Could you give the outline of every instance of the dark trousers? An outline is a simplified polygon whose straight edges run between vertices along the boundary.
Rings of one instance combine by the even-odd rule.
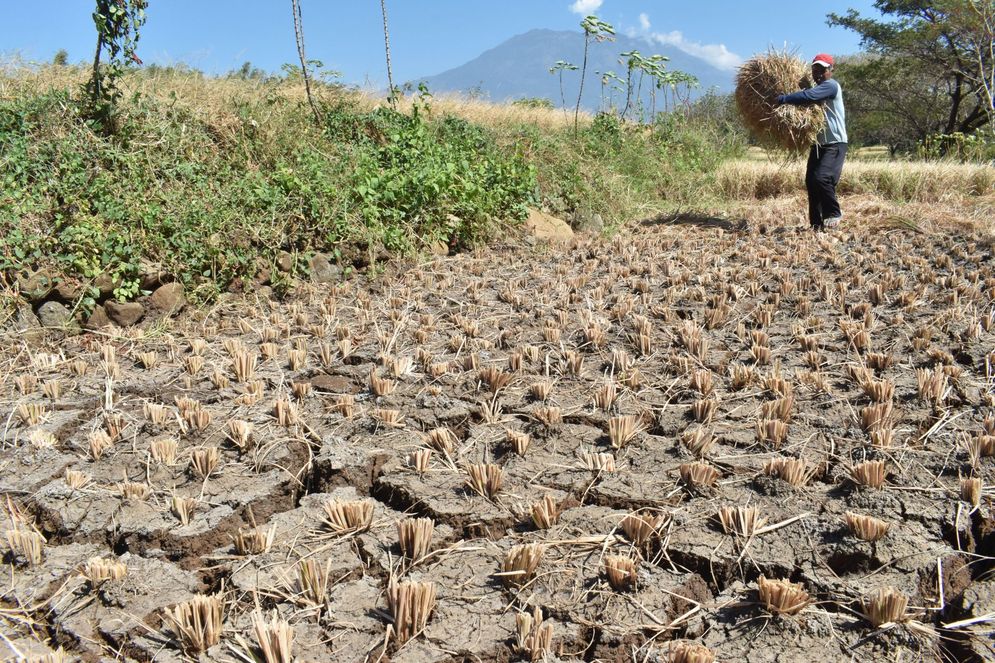
[[[813,227],[821,228],[825,219],[842,216],[836,193],[836,187],[839,182],[848,145],[844,143],[833,143],[821,146],[816,145],[811,148],[806,171],[806,186],[808,194],[810,223]]]

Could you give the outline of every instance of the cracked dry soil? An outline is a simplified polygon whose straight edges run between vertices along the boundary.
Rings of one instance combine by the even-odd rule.
[[[352,281],[321,291],[304,287],[288,301],[221,306],[163,330],[112,330],[28,346],[18,337],[3,340],[3,445],[0,474],[7,532],[39,532],[46,540],[36,561],[7,536],[0,599],[4,660],[238,661],[259,654],[250,617],[256,607],[290,622],[297,661],[529,661],[516,638],[516,615],[538,608],[553,630],[547,660],[622,661],[711,660],[703,649],[691,659],[680,646],[694,642],[719,661],[992,660],[995,529],[991,493],[995,447],[992,240],[966,231],[940,236],[894,231],[847,230],[834,236],[659,226],[609,240],[584,239],[563,248],[496,247],[394,271],[371,282]],[[438,598],[425,630],[403,645],[385,637],[390,614],[385,592],[392,578],[435,583]],[[203,593],[223,598],[221,641],[201,654],[182,647],[164,611]],[[796,615],[781,614],[757,591],[760,577],[799,582],[809,601]],[[429,554],[412,562],[399,549],[397,521],[414,516],[433,519]],[[895,622],[875,629],[864,616],[869,594],[884,587],[909,600]],[[326,504],[364,502],[372,506],[368,528],[344,533],[329,525]],[[502,567],[513,546],[538,543],[543,555],[533,574],[511,583]],[[301,591],[300,568],[311,559],[328,575],[320,605]],[[470,465],[496,465],[501,485],[484,497],[468,484]],[[101,583],[85,577],[87,561],[96,557],[123,562],[127,574]],[[877,541],[862,540],[848,524],[848,513],[883,520],[888,531]],[[616,555],[632,561],[634,582],[610,583],[605,564]],[[184,497],[195,506],[185,525],[173,503]],[[546,523],[532,517],[535,503],[553,505]],[[723,509],[748,522],[732,526],[717,515]],[[255,549],[235,542],[254,533],[262,540]],[[631,531],[634,513],[648,530]]]

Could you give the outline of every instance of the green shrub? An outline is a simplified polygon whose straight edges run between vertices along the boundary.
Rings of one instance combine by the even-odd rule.
[[[650,126],[622,122],[613,115],[601,114],[578,130],[560,114],[527,108],[513,121],[514,113],[458,116],[437,112],[425,90],[405,113],[372,104],[340,88],[323,89],[322,126],[316,126],[307,106],[287,93],[280,80],[239,82],[229,78],[214,81],[178,71],[156,73],[148,93],[122,97],[115,134],[106,136],[87,127],[69,90],[78,90],[74,84],[12,86],[13,93],[0,99],[0,265],[5,272],[44,267],[87,281],[105,273],[115,279],[117,297],[124,299],[137,295],[141,265],[147,260],[178,276],[197,296],[209,298],[236,280],[254,277],[263,263],[273,263],[281,250],[303,258],[316,251],[344,254],[348,244],[407,251],[436,240],[463,247],[492,237],[504,224],[523,218],[529,205],[542,206],[561,216],[600,214],[609,225],[648,216],[683,202],[700,202],[717,163],[740,148],[715,122],[675,115]],[[151,73],[129,73],[135,90]],[[235,92],[222,97],[213,87]]]
[[[387,248],[408,249],[412,237],[465,245],[485,238],[500,219],[522,219],[533,198],[535,187],[534,168],[516,154],[507,155],[498,149],[493,137],[483,129],[459,118],[448,116],[433,124],[426,120],[424,107],[415,106],[414,113],[407,115],[385,108],[374,111],[368,121],[381,139],[372,142],[369,149],[360,153],[351,188],[365,225],[383,237]]]

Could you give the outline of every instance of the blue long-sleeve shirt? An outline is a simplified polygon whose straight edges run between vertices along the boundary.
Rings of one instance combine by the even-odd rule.
[[[826,119],[826,125],[816,140],[820,146],[834,143],[848,143],[848,138],[845,126],[845,113],[842,90],[838,82],[829,78],[813,88],[779,96],[777,100],[780,104],[802,105],[819,104],[823,107]]]

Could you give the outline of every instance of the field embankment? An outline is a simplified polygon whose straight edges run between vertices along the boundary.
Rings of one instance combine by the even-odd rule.
[[[43,67],[0,74],[0,274],[38,306],[54,297],[62,319],[85,317],[106,301],[128,302],[170,282],[178,284],[187,300],[212,301],[223,291],[268,287],[280,293],[301,276],[331,282],[390,255],[411,252],[450,252],[504,235],[533,208],[540,208],[582,230],[597,232],[677,210],[728,211],[745,202],[801,192],[803,164],[747,161],[742,133],[721,121],[670,116],[649,127],[624,124],[611,116],[583,117],[575,130],[570,113],[527,105],[499,105],[459,98],[407,97],[397,110],[354,90],[324,85],[318,92],[320,121],[313,116],[298,84],[209,77],[182,71],[135,72],[128,77],[113,132],[98,132],[79,112],[79,95],[86,71],[70,67]],[[995,177],[992,167],[942,164],[863,162],[851,159],[841,186],[842,195],[865,194],[896,205],[941,202],[971,207],[990,198]]]

